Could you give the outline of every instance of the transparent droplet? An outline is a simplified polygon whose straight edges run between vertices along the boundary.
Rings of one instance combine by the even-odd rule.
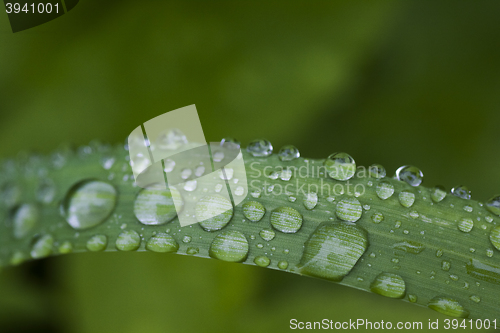
[[[401,205],[407,208],[411,207],[413,204],[415,200],[415,194],[409,191],[405,190],[404,190],[399,193],[399,201]]]
[[[339,201],[337,205],[336,212],[337,217],[344,221],[353,222],[357,221],[361,218],[362,214],[362,207],[359,201],[355,198],[349,197],[350,198],[345,198]]]
[[[121,233],[120,233],[116,240],[115,244],[117,249],[121,251],[136,251],[140,246],[141,242],[141,238],[139,234],[135,231],[133,230],[128,230]]]
[[[13,219],[13,233],[14,237],[19,239],[23,238],[29,234],[37,224],[39,219],[40,214],[38,209],[35,205],[29,204],[24,204],[17,208],[14,214]]]
[[[231,168],[224,168],[224,170],[219,170],[219,176],[221,180],[230,180],[233,178],[234,170]]]
[[[187,235],[183,237],[182,242],[188,244],[186,243],[190,243],[192,239],[192,237],[188,235]]]
[[[261,267],[265,267],[269,266],[270,262],[270,259],[265,256],[257,256],[256,258],[255,256],[254,263],[257,265]]]
[[[254,198],[260,198],[261,196],[261,190],[257,189],[255,191],[254,189],[251,193],[251,196]]]
[[[220,230],[228,224],[233,215],[233,207],[231,202],[225,197],[218,195],[210,195],[202,198],[196,203],[195,210],[196,219],[205,230],[210,231]]]
[[[194,255],[199,253],[199,248],[195,247],[190,247],[186,250],[186,254],[190,255]]]
[[[446,196],[447,195],[446,191],[443,186],[437,185],[439,186],[435,186],[432,190],[431,188],[431,193],[430,195],[432,200],[437,203],[442,201]]]
[[[351,156],[346,153],[340,152],[332,154],[324,161],[324,165],[327,172],[330,177],[337,180],[344,181],[349,179],[353,177],[355,173],[356,169],[356,164],[354,160]]]
[[[260,203],[255,201],[249,201],[245,203],[244,203],[242,207],[243,211],[243,215],[248,219],[253,222],[258,222],[262,219],[265,214],[266,210],[264,206]]]
[[[197,177],[201,177],[205,172],[205,167],[203,166],[198,166],[197,168],[196,166],[195,172],[195,176]]]
[[[278,264],[278,268],[282,269],[283,270],[287,269],[288,267],[288,262],[286,261],[280,261]]]
[[[315,208],[318,202],[318,197],[317,193],[313,192],[310,192],[306,194],[306,198],[304,200],[304,205],[306,209],[311,210]]]
[[[473,207],[472,207],[468,205],[467,205],[463,207],[464,211],[469,212],[469,213],[473,211]]]
[[[173,220],[177,215],[176,206],[175,208],[174,200],[180,205],[184,202],[179,192],[175,188],[162,190],[150,188],[146,188],[141,190],[134,202],[134,213],[139,222],[146,225],[159,225],[167,223]]]
[[[3,203],[6,207],[10,208],[18,204],[21,198],[21,190],[19,186],[15,184],[11,183],[4,184],[0,192],[0,203]]]
[[[278,179],[279,175],[278,172],[274,171],[272,172],[268,175],[268,178],[273,179],[271,180],[275,180]]]
[[[379,212],[374,212],[376,213],[372,214],[371,218],[373,222],[379,224],[377,223],[381,223],[384,219],[384,215],[383,214]]]
[[[476,303],[479,303],[481,300],[482,299],[478,296],[476,295],[472,295],[468,298],[472,301]]]
[[[298,149],[295,146],[291,145],[286,145],[281,148],[278,154],[279,159],[282,161],[291,161],[300,157],[300,153]]]
[[[368,170],[369,174],[369,176],[373,178],[380,179],[386,177],[386,171],[384,167],[382,165],[378,164],[374,164],[370,166]]]
[[[467,199],[467,200],[471,199],[471,191],[465,186],[457,186],[459,187],[452,188],[451,193],[454,195],[463,199]]]
[[[222,139],[220,145],[232,149],[230,148],[239,149],[241,144],[240,141],[230,137],[227,137]]]
[[[269,241],[273,240],[275,238],[276,234],[273,230],[269,229],[264,229],[259,232],[260,237],[264,240]]]
[[[175,239],[170,235],[166,233],[157,233],[148,240],[146,244],[146,249],[153,252],[165,253],[174,252],[178,252],[179,246]]]
[[[217,151],[213,153],[213,160],[216,162],[221,162],[225,157],[224,152],[220,151]]]
[[[393,195],[394,191],[394,186],[390,183],[387,181],[382,181],[377,185],[376,189],[376,193],[379,198],[383,200],[387,199]]]
[[[492,244],[496,249],[500,251],[500,226],[497,226],[491,230],[490,235],[489,237]]]
[[[449,271],[451,268],[451,263],[447,261],[442,261],[441,265],[441,269],[444,271]]]
[[[56,194],[56,188],[54,184],[51,180],[45,179],[39,185],[36,192],[36,197],[38,202],[45,204],[49,204],[53,202]]]
[[[272,145],[269,141],[262,139],[258,140],[255,140],[249,143],[247,147],[247,152],[251,154],[252,156],[257,157],[266,157],[272,154],[273,150],[273,146]]]
[[[469,315],[469,311],[464,308],[459,302],[453,299],[446,297],[435,297],[428,303],[428,307],[436,311],[441,313],[452,317],[467,318]]]
[[[395,178],[401,181],[405,181],[407,183],[412,186],[418,186],[422,183],[423,179],[423,174],[421,170],[414,166],[406,165],[397,169],[396,173]]]
[[[412,303],[416,303],[418,299],[416,295],[409,294],[408,296],[408,300]]]
[[[195,180],[189,180],[184,183],[184,190],[190,192],[195,191],[197,187],[197,181]]]
[[[296,210],[290,207],[283,206],[273,210],[270,217],[271,225],[277,230],[284,233],[296,233],[301,228],[302,224],[302,215]]]
[[[240,186],[239,186],[233,191],[234,195],[238,196],[242,196],[245,194],[245,190],[244,187]]]
[[[232,230],[234,231],[229,231],[223,232],[216,236],[210,246],[209,253],[210,257],[229,262],[241,262],[245,260],[247,256],[249,251],[249,247],[247,239],[245,237],[241,232]]]
[[[50,235],[44,235],[35,239],[32,246],[31,251],[30,253],[32,258],[36,259],[48,257],[52,252],[52,248],[54,241],[53,237]]]
[[[63,201],[61,208],[64,217],[71,227],[78,230],[87,229],[98,225],[107,219],[115,209],[117,198],[117,190],[110,184],[105,182],[93,180],[87,180],[74,185],[67,193]]]
[[[179,129],[168,129],[170,130],[163,131],[158,137],[154,146],[155,150],[157,148],[161,150],[176,150],[180,148],[188,143],[187,139],[183,132]]]
[[[288,169],[283,169],[280,173],[280,179],[284,181],[289,181],[292,177],[292,170]]]
[[[388,297],[393,298],[404,298],[406,291],[405,283],[402,277],[396,274],[384,272],[378,275],[372,283],[371,286],[371,291],[378,294]]]
[[[106,249],[108,240],[107,241],[107,236],[100,234],[99,235],[95,235],[93,236],[87,241],[86,246],[89,251],[97,252],[98,251],[102,251]]]
[[[67,254],[72,252],[73,250],[73,246],[71,242],[67,241],[64,241],[58,248],[58,252],[62,254]]]
[[[490,198],[486,203],[486,208],[492,213],[498,216],[500,216],[500,195]]]
[[[189,168],[185,168],[181,170],[181,178],[185,180],[187,180],[192,174],[192,170]]]
[[[175,167],[176,164],[175,161],[174,161],[170,159],[166,159],[163,161],[164,165],[164,172],[168,173],[173,171]]]
[[[462,218],[458,223],[458,229],[461,231],[466,233],[470,232],[473,228],[474,224],[473,220],[469,218]]]
[[[112,156],[104,156],[101,160],[101,164],[104,169],[106,170],[110,170],[113,166],[115,162],[115,158]]]
[[[354,267],[369,245],[366,231],[360,227],[354,224],[342,222],[343,223],[323,222],[316,229],[306,242],[303,254],[300,263],[300,271],[302,274],[316,277],[337,282],[340,282]]]
[[[414,241],[406,240],[399,242],[392,245],[392,248],[403,251],[408,253],[417,254],[421,253],[425,248],[426,247],[422,244]]]

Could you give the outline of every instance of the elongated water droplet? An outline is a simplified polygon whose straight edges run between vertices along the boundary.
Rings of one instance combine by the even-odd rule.
[[[106,249],[108,240],[106,235],[98,234],[100,235],[95,235],[93,236],[87,241],[86,246],[89,251],[97,252],[98,251],[102,251]]]
[[[197,220],[206,231],[213,231],[220,230],[228,224],[233,215],[233,207],[231,202],[225,197],[218,195],[208,195],[199,200],[195,207],[195,214]]]
[[[256,258],[255,256],[254,263],[257,265],[261,267],[265,267],[269,266],[270,262],[270,259],[268,257],[264,256],[257,256]]]
[[[249,248],[248,241],[242,233],[238,231],[226,231],[216,236],[210,246],[209,255],[213,258],[229,262],[241,262],[245,260],[248,254]]]
[[[161,253],[178,252],[179,246],[175,239],[170,235],[166,233],[157,233],[148,240],[146,244],[146,249],[150,251],[155,252]]]
[[[313,192],[310,192],[306,194],[306,197],[304,201],[304,205],[306,209],[311,210],[315,208],[318,202],[318,197],[317,193]]]
[[[276,234],[273,230],[269,229],[262,229],[259,234],[262,239],[268,241],[270,241],[274,239],[276,235]]]
[[[413,204],[415,200],[415,194],[409,191],[405,190],[404,190],[399,193],[399,201],[401,205],[407,208],[411,207]]]
[[[458,229],[463,232],[467,233],[469,232],[473,229],[474,223],[472,219],[468,218],[462,218],[458,223]]]
[[[435,297],[428,303],[428,307],[436,311],[441,313],[452,317],[467,318],[469,315],[469,311],[464,308],[459,302],[453,299],[446,297]]]
[[[350,197],[342,199],[338,202],[336,212],[337,216],[344,221],[355,222],[361,218],[362,214],[362,207],[360,203],[357,199]]]
[[[167,223],[173,220],[178,215],[174,204],[174,200],[179,204],[183,204],[183,199],[176,188],[162,190],[158,189],[147,188],[140,191],[134,203],[134,213],[139,222],[146,225],[159,225]]]
[[[262,219],[265,214],[266,210],[264,206],[260,203],[255,201],[251,201],[244,203],[242,207],[243,211],[243,215],[248,219],[253,222],[258,222]]]
[[[273,150],[273,148],[272,144],[268,141],[263,139],[258,139],[260,140],[255,140],[249,143],[247,147],[247,152],[251,154],[252,156],[257,157],[266,157],[272,154]]]
[[[447,195],[446,191],[443,186],[438,185],[431,189],[430,195],[432,200],[437,203],[442,201],[446,196]]]
[[[311,236],[306,242],[304,252],[300,262],[301,273],[307,275],[338,282],[342,280],[352,269],[366,250],[368,246],[368,241],[367,232],[360,227],[354,224],[342,222],[343,223],[323,222],[316,229]]]
[[[39,218],[39,212],[38,208],[34,205],[30,204],[25,204],[16,209],[13,218],[13,234],[15,238],[22,238],[28,235],[33,229],[37,225]]]
[[[500,251],[500,226],[496,226],[496,227],[492,229],[490,233],[490,238],[489,236],[492,245],[498,250]]]
[[[472,301],[476,303],[479,303],[481,300],[482,299],[478,296],[476,295],[472,295],[468,298]]]
[[[117,249],[121,251],[134,251],[138,249],[140,247],[141,241],[140,235],[135,231],[133,230],[128,230],[123,232],[117,237],[116,242],[115,244]]]
[[[369,174],[369,176],[373,178],[380,179],[386,177],[386,170],[382,165],[378,164],[374,164],[370,166],[368,170]]]
[[[422,183],[423,179],[423,175],[422,171],[418,168],[414,166],[409,165],[405,165],[397,169],[396,174],[396,179],[401,180],[399,181],[404,181],[410,185],[413,186],[418,186]]]
[[[337,180],[344,181],[349,179],[353,177],[355,173],[356,169],[356,164],[353,158],[349,154],[341,152],[336,153],[332,154],[324,161],[324,165],[327,172],[330,177]]]
[[[500,216],[500,194],[489,199],[486,203],[486,208],[492,213],[498,216]]]
[[[283,161],[291,161],[300,157],[300,153],[299,151],[295,146],[291,145],[286,145],[281,148],[278,154],[280,160]]]
[[[39,237],[38,237],[34,242],[30,253],[32,258],[36,259],[43,258],[49,256],[52,252],[52,248],[54,241],[53,237],[50,235],[44,235]]]
[[[500,283],[500,267],[496,266],[486,263],[480,261],[476,259],[471,259],[466,266],[467,273],[473,277],[478,279],[499,285]]]
[[[371,285],[371,291],[378,294],[388,297],[393,298],[404,298],[406,291],[405,283],[401,276],[391,273],[382,273],[378,275]]]
[[[463,185],[459,186],[454,188],[452,188],[451,193],[454,195],[463,199],[467,199],[467,200],[471,199],[471,191],[465,186],[461,186]]]
[[[78,230],[87,229],[95,226],[101,223],[109,217],[115,208],[117,197],[117,190],[111,185],[102,181],[88,180],[79,183],[72,187],[66,195],[61,207],[63,215],[71,227]]]
[[[303,219],[301,214],[296,210],[290,207],[283,206],[273,210],[270,217],[271,225],[277,230],[284,233],[295,233],[301,228]]]
[[[376,193],[379,198],[383,200],[385,200],[389,198],[393,195],[394,191],[394,186],[390,183],[387,181],[381,181],[376,187]]]
[[[406,241],[399,242],[392,245],[392,248],[404,251],[408,253],[417,254],[421,253],[425,248],[426,247],[422,244],[414,241],[404,240]]]

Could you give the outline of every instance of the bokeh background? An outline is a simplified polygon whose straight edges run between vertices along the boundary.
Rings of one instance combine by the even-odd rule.
[[[307,2],[105,1],[83,0],[71,12],[47,24],[15,34],[11,32],[6,15],[0,15],[0,157],[12,157],[22,150],[49,153],[62,143],[85,144],[94,139],[112,143],[122,142],[133,128],[156,115],[187,105],[196,103],[207,140],[214,141],[233,135],[245,145],[254,138],[268,138],[278,150],[284,144],[295,144],[306,157],[323,158],[336,151],[349,152],[359,165],[383,164],[391,175],[400,164],[418,165],[425,174],[424,185],[469,186],[475,199],[484,200],[500,192],[500,23],[500,1],[413,1]],[[115,253],[107,254],[74,254],[30,263],[0,272],[0,331],[99,332],[289,332],[289,319],[312,321],[327,318],[340,321],[361,318],[373,321],[424,321],[446,318],[430,310],[319,280],[270,270],[191,257],[145,253]]]

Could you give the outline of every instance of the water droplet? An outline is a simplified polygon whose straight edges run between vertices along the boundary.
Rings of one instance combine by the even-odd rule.
[[[248,254],[249,248],[248,242],[244,235],[238,231],[226,231],[228,232],[223,232],[215,237],[210,247],[209,251],[209,255],[213,258],[229,262],[241,262],[245,260]]]
[[[393,298],[404,298],[406,290],[405,283],[401,276],[391,273],[382,273],[378,275],[371,285],[371,291],[378,294],[388,297]]]
[[[288,169],[283,169],[280,174],[280,179],[284,181],[289,181],[291,179],[292,175],[292,170]]]
[[[199,248],[195,247],[190,247],[186,250],[186,254],[189,255],[194,255],[199,253]]]
[[[206,231],[211,231],[220,230],[228,224],[233,215],[233,207],[231,202],[223,196],[215,195],[208,195],[199,200],[195,207],[196,219]]]
[[[467,199],[467,200],[471,199],[471,191],[465,186],[461,186],[463,185],[459,186],[454,188],[452,188],[451,193],[454,195],[463,199]]]
[[[411,211],[409,214],[410,217],[414,219],[417,219],[419,217],[419,213],[416,211]]]
[[[423,179],[423,174],[421,170],[414,166],[406,165],[397,169],[396,173],[395,178],[401,181],[405,181],[407,183],[412,186],[418,186],[422,183]]]
[[[146,245],[146,249],[153,252],[165,253],[174,252],[178,252],[179,246],[175,239],[170,235],[166,233],[158,233],[153,236],[147,241]]]
[[[225,166],[224,170],[219,170],[219,176],[221,180],[231,180],[233,177],[234,173],[234,169],[226,167]]]
[[[442,261],[441,266],[442,270],[445,271],[449,271],[451,267],[451,263],[447,261]]]
[[[183,132],[179,129],[170,129],[162,132],[158,137],[156,141],[156,145],[153,147],[162,150],[176,150],[188,143],[187,139]]]
[[[283,206],[276,209],[272,211],[270,218],[271,224],[275,229],[284,233],[295,233],[301,228],[302,224],[302,215],[296,210],[290,207]]]
[[[20,200],[21,196],[21,189],[16,184],[10,183],[6,183],[2,188],[0,192],[0,202],[4,204],[5,206],[9,208],[14,206],[18,204]]]
[[[387,181],[381,181],[376,187],[376,193],[379,198],[383,200],[387,199],[393,195],[394,191],[394,186],[390,183]]]
[[[173,220],[178,215],[174,204],[174,199],[179,204],[184,203],[180,194],[175,188],[162,190],[158,189],[147,188],[140,191],[134,203],[134,213],[139,222],[146,225],[159,225],[167,223]]]
[[[364,210],[369,211],[371,209],[370,205],[365,204],[364,206],[363,204],[363,209],[366,209]]]
[[[416,303],[418,299],[416,295],[409,294],[408,296],[408,300],[412,303]]]
[[[213,160],[216,162],[221,162],[224,158],[225,157],[224,152],[220,151],[217,151],[213,153]]]
[[[257,246],[256,247],[260,249],[261,249],[265,246],[263,244],[259,243],[255,245]]]
[[[395,228],[398,229],[401,227],[402,223],[401,221],[396,221],[395,224]]]
[[[457,301],[453,299],[446,297],[436,297],[428,302],[428,307],[436,311],[449,316],[453,317],[466,318],[469,316],[469,312]]]
[[[223,185],[221,184],[216,184],[214,190],[215,188],[215,192],[220,193],[223,187]]]
[[[170,159],[166,159],[163,161],[164,165],[164,172],[168,173],[173,171],[175,167],[176,164],[175,161],[174,161]]]
[[[496,227],[492,229],[490,233],[490,237],[489,237],[492,244],[496,249],[500,251],[500,226],[496,226]]]
[[[22,238],[28,235],[36,225],[39,219],[39,212],[38,208],[34,205],[30,204],[24,204],[17,208],[14,214],[13,219],[13,234],[15,238]]]
[[[306,194],[306,197],[304,201],[304,205],[306,209],[311,210],[315,208],[318,202],[318,197],[317,193],[313,192],[310,192]]]
[[[400,192],[399,197],[399,201],[401,205],[407,208],[411,207],[413,204],[415,200],[415,194],[409,191],[405,190],[404,190]]]
[[[438,249],[436,252],[436,257],[441,257],[443,254],[443,250],[442,249]]]
[[[269,229],[262,229],[259,234],[262,239],[268,241],[270,241],[274,239],[276,235],[276,234],[273,230]]]
[[[316,229],[306,242],[304,252],[300,262],[301,272],[303,274],[325,279],[338,282],[342,280],[352,269],[366,250],[368,246],[367,232],[355,224],[345,223],[322,222]]]
[[[384,218],[383,214],[379,212],[374,212],[376,213],[372,214],[371,218],[373,222],[379,224],[377,223],[381,223],[384,219]]]
[[[463,232],[467,233],[469,232],[473,229],[474,223],[472,219],[468,218],[462,218],[458,223],[458,229]]]
[[[466,268],[468,274],[475,278],[492,283],[496,284],[500,284],[500,267],[496,266],[486,263],[484,263],[476,259],[471,259],[469,263],[467,263]]]
[[[491,249],[487,249],[486,251],[486,255],[491,258],[492,256],[493,258],[494,253],[495,252]]]
[[[296,201],[297,198],[293,196],[289,196],[288,198],[289,202],[293,202],[292,203]]]
[[[287,269],[288,267],[288,262],[286,261],[280,261],[278,264],[278,268],[282,269],[283,270]]]
[[[468,212],[472,212],[473,211],[473,207],[472,207],[468,205],[467,205],[463,207],[464,211]]]
[[[479,303],[481,300],[479,296],[475,295],[472,295],[468,298],[472,301],[476,303]]]
[[[109,217],[115,208],[117,197],[117,190],[111,185],[101,181],[89,180],[78,183],[69,190],[64,199],[61,207],[63,215],[71,227],[78,230],[87,229],[95,226],[101,223]]]
[[[45,179],[40,183],[36,192],[36,197],[38,202],[40,202],[44,204],[48,204],[52,203],[56,194],[56,188],[53,182],[47,179]]]
[[[369,176],[373,178],[380,179],[386,177],[386,171],[384,167],[382,165],[378,164],[374,164],[370,166],[368,170],[369,174]]]
[[[452,275],[449,276],[451,280],[456,281],[460,280],[459,279],[457,275],[450,274]]]
[[[445,198],[447,194],[443,186],[437,185],[439,186],[435,186],[432,190],[431,188],[431,193],[430,195],[432,200],[437,203],[441,201]]]
[[[117,249],[121,251],[134,251],[138,249],[141,243],[141,238],[139,234],[135,231],[133,230],[128,230],[123,232],[117,237],[116,242],[115,244]]]
[[[99,235],[95,235],[93,236],[87,241],[86,246],[89,251],[97,252],[98,251],[103,251],[107,246],[107,236],[100,234]]]
[[[261,196],[261,190],[256,189],[258,190],[254,190],[251,192],[251,196],[255,198],[260,198]]]
[[[52,248],[54,241],[53,237],[50,235],[44,235],[35,239],[30,253],[32,258],[36,259],[43,258],[49,256],[52,252]]]
[[[106,170],[110,170],[113,166],[115,162],[115,158],[111,156],[105,156],[101,159],[101,163],[102,167]]]
[[[64,241],[58,248],[58,252],[62,254],[67,254],[72,252],[73,250],[73,246],[71,242],[67,241]]]
[[[278,172],[274,171],[268,175],[268,179],[269,178],[273,180],[276,180],[279,176]]]
[[[22,252],[20,251],[15,251],[12,255],[10,259],[10,264],[14,266],[15,266],[19,265],[28,260],[27,256]]]
[[[195,172],[195,176],[197,177],[201,177],[205,172],[205,167],[203,166],[198,166],[197,168],[196,166]]]
[[[190,243],[192,239],[192,237],[187,235],[185,236],[184,236],[182,240],[184,244],[185,243]]]
[[[257,265],[261,267],[265,267],[269,266],[270,262],[270,259],[265,256],[257,256],[256,258],[255,256],[254,263]]]
[[[255,140],[249,143],[247,147],[247,152],[251,154],[252,156],[257,157],[266,157],[272,154],[273,148],[272,144],[269,141],[262,139],[258,140]]]
[[[192,174],[192,170],[189,168],[185,168],[181,170],[181,178],[185,180],[187,180]]]
[[[265,214],[266,210],[264,206],[260,203],[255,201],[251,201],[244,203],[242,207],[243,209],[243,215],[248,219],[253,222],[258,222],[262,219]]]
[[[195,180],[188,180],[190,181],[186,181],[184,185],[184,189],[185,191],[192,192],[196,190],[197,186],[197,181]]]
[[[295,146],[291,145],[286,145],[281,148],[278,154],[280,160],[283,161],[291,161],[300,157],[300,153],[299,151]]]
[[[417,254],[421,253],[425,248],[426,247],[422,244],[414,241],[404,240],[406,241],[399,242],[392,245],[392,248],[399,250],[401,250],[408,253]]]
[[[324,162],[325,169],[330,177],[337,180],[344,181],[349,179],[353,177],[355,173],[356,169],[356,164],[354,160],[351,156],[346,153],[340,152],[329,155]]]
[[[242,196],[245,194],[245,190],[244,187],[240,186],[239,186],[233,191],[234,195],[238,196]]]
[[[362,214],[362,208],[360,202],[356,199],[351,197],[349,198],[345,198],[339,201],[337,205],[336,214],[338,217],[344,221],[355,222],[361,218]]]
[[[489,199],[486,203],[486,208],[492,213],[498,216],[500,216],[500,194]]]
[[[493,222],[493,218],[490,216],[486,216],[485,218],[486,222],[490,223]]]

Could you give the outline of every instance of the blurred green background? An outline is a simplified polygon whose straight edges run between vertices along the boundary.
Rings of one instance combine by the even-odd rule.
[[[447,189],[462,184],[472,189],[473,198],[483,201],[500,192],[500,125],[500,1],[413,1],[311,2],[99,1],[83,0],[71,12],[47,24],[15,34],[11,32],[6,15],[0,15],[0,157],[14,156],[21,150],[49,153],[62,143],[87,144],[92,138],[112,143],[121,142],[139,124],[162,113],[196,103],[207,140],[216,141],[227,135],[240,139],[245,147],[251,139],[266,137],[276,148],[293,143],[305,157],[323,158],[336,151],[347,151],[359,165],[383,164],[391,175],[400,164],[415,164],[425,172],[424,186],[444,185]],[[374,321],[424,321],[445,317],[427,309],[318,280],[270,270],[191,257],[145,253],[116,253],[108,254],[76,254],[29,263],[0,273],[0,331],[100,332],[289,332],[289,320],[313,321],[328,318],[339,321],[362,318]]]

